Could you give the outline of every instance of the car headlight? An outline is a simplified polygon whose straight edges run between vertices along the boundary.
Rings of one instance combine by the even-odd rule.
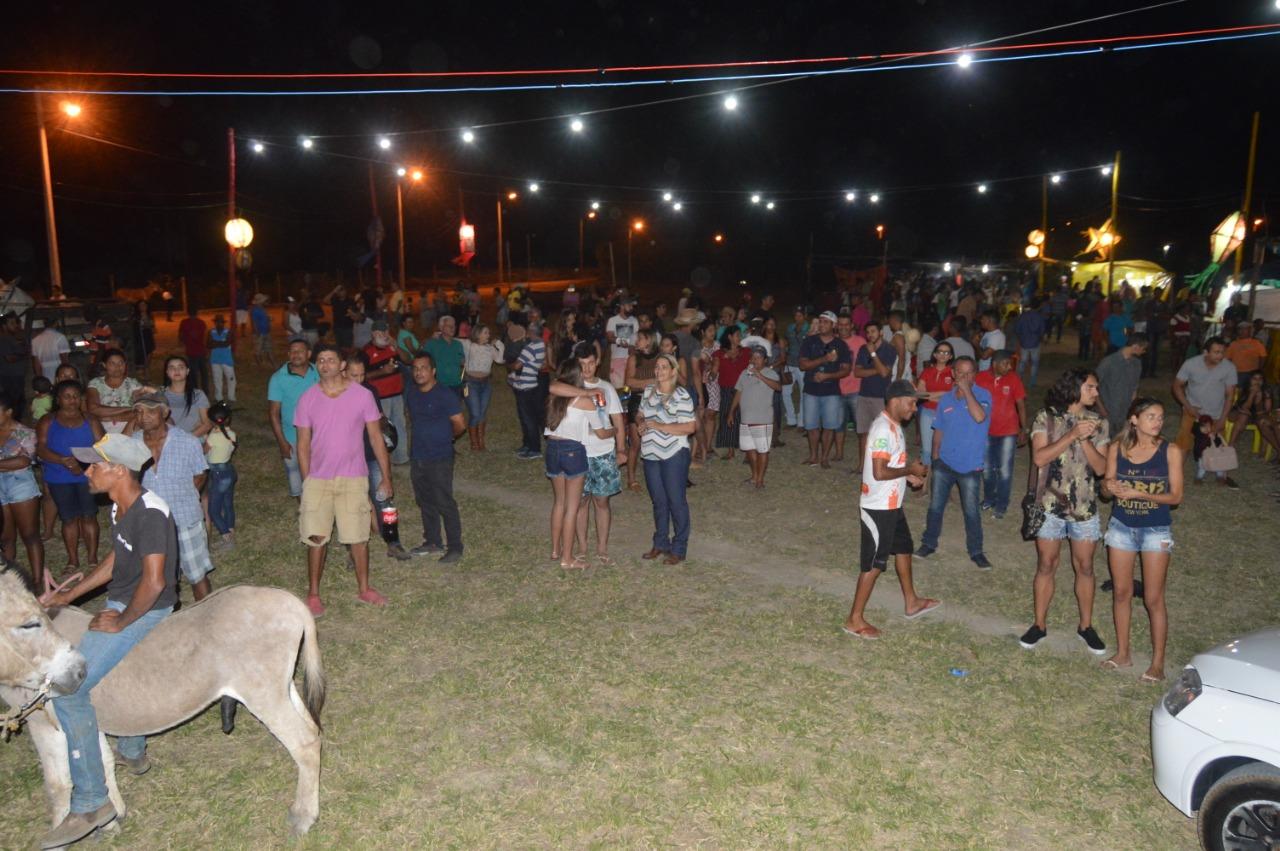
[[[1192,666],[1188,665],[1180,673],[1163,697],[1163,706],[1171,716],[1176,716],[1202,693],[1202,682],[1197,670]]]

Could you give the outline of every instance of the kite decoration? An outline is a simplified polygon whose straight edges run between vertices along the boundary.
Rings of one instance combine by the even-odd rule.
[[[1089,238],[1088,246],[1079,254],[1085,254],[1096,251],[1100,260],[1107,260],[1111,254],[1116,244],[1121,241],[1121,237],[1115,230],[1111,219],[1109,217],[1100,228],[1089,228],[1081,233]]]

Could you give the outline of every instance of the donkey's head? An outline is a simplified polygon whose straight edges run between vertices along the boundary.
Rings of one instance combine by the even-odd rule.
[[[83,680],[86,672],[85,660],[73,646],[55,631],[50,619],[27,585],[25,577],[18,568],[6,563],[0,557],[0,684],[29,689],[40,689],[47,678],[55,694],[68,694],[75,691]]]

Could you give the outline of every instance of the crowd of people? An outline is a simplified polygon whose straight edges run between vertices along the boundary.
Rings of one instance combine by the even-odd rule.
[[[550,560],[568,571],[616,565],[609,548],[613,498],[625,489],[648,491],[655,531],[641,559],[676,566],[689,557],[694,524],[687,495],[696,471],[743,456],[746,490],[764,491],[771,453],[793,430],[806,443],[803,465],[822,471],[842,462],[851,432],[858,443],[850,472],[859,477],[860,572],[844,631],[863,640],[882,637],[865,613],[873,588],[892,561],[908,619],[927,616],[943,604],[916,591],[912,561],[936,556],[952,491],[958,492],[967,557],[978,570],[993,569],[983,542],[1015,505],[1014,462],[1018,447],[1029,447],[1030,471],[1020,530],[1036,551],[1029,626],[1018,641],[1030,650],[1045,640],[1061,555],[1070,555],[1081,643],[1095,655],[1108,652],[1094,625],[1096,549],[1105,543],[1117,643],[1104,668],[1131,668],[1131,602],[1141,597],[1151,623],[1152,657],[1144,681],[1163,681],[1168,627],[1163,595],[1174,543],[1172,510],[1184,499],[1184,456],[1194,459],[1194,480],[1233,488],[1234,445],[1249,427],[1280,456],[1278,410],[1262,372],[1269,352],[1237,304],[1212,328],[1193,296],[1169,305],[1155,293],[1124,287],[1104,300],[1097,284],[1042,293],[920,276],[777,317],[771,295],[713,312],[687,289],[671,315],[663,303],[644,309],[628,291],[565,293],[563,309],[549,322],[523,286],[496,292],[493,324],[484,324],[475,288],[424,295],[420,312],[400,289],[289,299],[284,308],[287,356],[267,381],[267,418],[281,458],[284,491],[298,500],[298,536],[306,551],[308,609],[323,615],[322,578],[331,540],[344,547],[359,601],[381,607],[389,601],[370,582],[370,539],[382,537],[389,559],[435,556],[446,565],[463,559],[463,519],[453,492],[455,443],[467,433],[471,452],[488,452],[486,423],[499,368],[512,392],[523,460],[541,459],[551,487]],[[4,317],[0,364],[32,366],[31,397],[9,377],[0,388],[0,547],[11,562],[21,538],[32,577],[47,603],[64,604],[106,584],[109,608],[95,620],[86,691],[174,607],[179,574],[198,601],[212,591],[213,552],[235,548],[235,336],[220,314],[210,329],[193,309],[177,328],[181,352],[164,357],[161,384],[148,383],[149,357],[132,365],[107,328],[82,373],[58,329],[41,328],[26,348],[13,317]],[[107,806],[97,766],[73,757],[73,819],[54,831],[62,839],[94,823]],[[1081,363],[1049,381],[1042,406],[1031,400],[1045,344],[1075,325]],[[257,295],[234,317],[260,364],[272,363],[272,318]],[[1139,392],[1139,381],[1159,374],[1163,342],[1176,368],[1169,391],[1182,416],[1175,440],[1164,438],[1165,405]],[[423,542],[407,548],[400,541],[393,468],[406,465],[423,528]],[[74,695],[54,702],[75,743],[97,740],[92,715]],[[912,490],[928,498],[924,534],[916,545],[903,506]],[[44,548],[59,520],[68,570],[56,579]],[[112,500],[110,553],[99,559],[99,493]],[[120,740],[119,760],[137,771],[148,764],[139,742]]]

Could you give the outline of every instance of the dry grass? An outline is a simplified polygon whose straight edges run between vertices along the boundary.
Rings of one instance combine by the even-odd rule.
[[[1010,518],[990,532],[988,550],[998,569],[981,576],[964,559],[958,510],[950,513],[942,552],[918,570],[921,589],[946,599],[950,620],[907,624],[896,614],[894,581],[886,577],[876,618],[887,630],[879,644],[853,642],[840,633],[856,558],[855,479],[844,472],[800,469],[798,439],[776,456],[764,494],[740,492],[741,468],[721,463],[695,475],[692,561],[675,570],[639,562],[650,529],[647,498],[624,494],[615,500],[617,568],[567,576],[546,559],[546,485],[537,462],[519,463],[510,395],[497,391],[488,457],[463,454],[457,468],[468,551],[463,564],[447,569],[422,559],[403,566],[376,556],[374,581],[393,601],[383,612],[358,604],[341,560],[331,557],[320,634],[329,681],[320,819],[304,847],[709,847],[1186,848],[1194,843],[1191,825],[1162,799],[1151,784],[1146,716],[1159,691],[1099,670],[1094,659],[1076,648],[1024,654],[1009,637],[1029,619],[1031,555]],[[269,847],[288,844],[283,818],[295,782],[287,755],[246,712],[232,737],[222,736],[215,711],[151,742],[156,771],[120,780],[133,813],[113,843],[125,847]],[[1267,623],[1277,595],[1257,554],[1274,550],[1276,529],[1236,520],[1263,488],[1255,466],[1245,470],[1243,494],[1198,489],[1178,515],[1171,605],[1173,665],[1215,640]],[[216,583],[253,582],[303,589],[303,554],[257,402],[239,417],[241,547],[219,561]],[[0,796],[9,803],[0,826],[0,847],[23,847],[44,828],[45,810],[31,745],[21,740],[0,751]],[[405,538],[413,543],[418,527],[405,474],[396,471]],[[1052,630],[1069,635],[1075,607],[1065,586],[1053,611]],[[244,369],[242,399],[261,399],[264,377]],[[914,499],[910,514],[919,534],[923,500]],[[1098,610],[1097,625],[1109,639],[1109,610]]]

